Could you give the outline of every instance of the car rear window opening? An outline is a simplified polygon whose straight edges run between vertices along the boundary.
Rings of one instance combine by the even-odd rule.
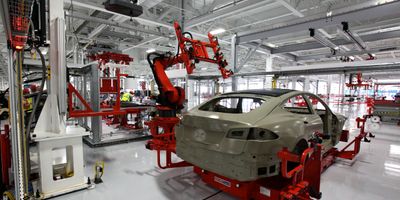
[[[210,101],[200,107],[199,110],[213,112],[230,113],[234,113],[238,114],[243,113],[247,113],[260,107],[265,101],[265,100],[259,98],[245,97],[222,97]]]

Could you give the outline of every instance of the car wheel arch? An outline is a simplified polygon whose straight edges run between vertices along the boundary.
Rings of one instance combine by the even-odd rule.
[[[298,155],[301,155],[304,151],[306,149],[309,147],[307,140],[303,138],[300,138],[295,144],[292,149],[292,152]]]

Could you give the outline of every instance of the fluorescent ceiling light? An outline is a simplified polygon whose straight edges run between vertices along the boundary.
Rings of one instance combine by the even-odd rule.
[[[330,11],[326,13],[327,18],[328,17],[331,17],[332,15],[332,11]]]
[[[335,50],[339,50],[339,47],[328,39],[322,36],[324,35],[319,31],[314,29],[309,29],[310,33],[311,38],[312,37],[316,40],[321,44],[325,46]]]
[[[146,53],[151,53],[156,51],[156,50],[152,48],[147,50],[146,49]]]
[[[272,48],[276,48],[278,46],[276,45],[271,43],[267,43],[266,45]]]
[[[205,67],[201,68],[202,71],[206,71],[207,69],[207,67]]]
[[[42,54],[45,55],[48,53],[48,48],[40,48]]]
[[[378,5],[388,3],[394,1],[392,0],[379,0],[375,3]]]
[[[211,33],[209,34],[215,35],[225,32],[226,30],[222,28],[218,28],[209,32]]]
[[[396,83],[400,82],[400,79],[387,79],[379,80],[378,78],[377,83]]]

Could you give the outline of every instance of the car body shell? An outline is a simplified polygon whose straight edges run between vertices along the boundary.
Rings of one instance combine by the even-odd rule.
[[[191,110],[183,116],[181,122],[176,128],[176,152],[179,157],[188,162],[203,169],[240,181],[250,181],[279,174],[280,162],[276,153],[286,147],[293,152],[305,150],[307,143],[317,132],[329,134],[329,139],[322,141],[326,150],[337,144],[346,118],[340,115],[332,113],[328,106],[318,97],[310,93],[291,90],[277,90],[245,91],[225,94],[217,96]],[[246,113],[227,113],[202,110],[202,106],[217,99],[230,97],[255,98],[265,101],[258,108]],[[302,114],[290,112],[282,106],[282,102],[290,98],[299,95],[316,98],[326,106],[325,114],[321,114],[317,110],[310,108],[311,114]],[[259,130],[264,130],[278,137],[273,139],[248,139],[249,134],[253,134]],[[234,130],[239,132],[241,138],[234,138],[230,137]],[[306,97],[308,106],[311,106],[311,101]]]

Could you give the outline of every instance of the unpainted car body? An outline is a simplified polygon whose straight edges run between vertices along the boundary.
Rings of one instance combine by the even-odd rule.
[[[323,142],[324,149],[328,149],[337,144],[346,118],[342,115],[334,114],[320,98],[311,93],[282,89],[274,89],[272,90],[253,90],[236,92],[219,95],[194,108],[184,115],[180,123],[176,128],[176,138],[177,142],[176,151],[177,155],[184,160],[203,169],[240,181],[250,181],[279,174],[279,160],[276,153],[286,146],[293,152],[299,154],[308,147],[308,140],[312,138],[315,132],[322,133],[329,136]],[[312,102],[318,102],[322,108],[313,107]]]

